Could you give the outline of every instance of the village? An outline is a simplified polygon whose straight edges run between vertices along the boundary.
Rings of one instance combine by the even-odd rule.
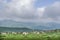
[[[60,32],[60,30],[45,30],[43,31],[38,31],[26,32],[0,32],[0,34],[4,35],[9,34],[15,34],[13,35],[20,34],[26,35],[31,34],[43,34],[48,33],[52,33],[57,32],[55,33]]]

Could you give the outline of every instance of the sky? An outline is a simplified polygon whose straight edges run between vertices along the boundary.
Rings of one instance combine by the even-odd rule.
[[[26,22],[42,22],[40,21],[45,22],[56,22],[60,23],[60,0],[0,0],[0,20],[12,20],[17,21],[21,22],[19,21]]]

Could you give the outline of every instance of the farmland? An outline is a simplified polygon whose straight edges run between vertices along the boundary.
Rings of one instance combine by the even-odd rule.
[[[28,33],[27,35],[19,33],[17,34],[10,34],[12,33],[8,34],[0,34],[0,40],[60,40],[60,32],[55,32],[51,33],[53,32],[49,33],[39,33],[39,34],[31,32],[32,33]]]

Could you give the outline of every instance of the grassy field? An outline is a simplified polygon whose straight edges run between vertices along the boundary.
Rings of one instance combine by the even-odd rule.
[[[55,32],[53,33],[47,33],[37,34],[31,33],[26,35],[20,34],[12,34],[0,35],[0,40],[60,40],[60,32],[56,33]]]

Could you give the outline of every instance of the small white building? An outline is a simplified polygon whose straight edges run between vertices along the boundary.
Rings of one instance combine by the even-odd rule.
[[[24,35],[27,35],[29,33],[27,32],[23,32]]]
[[[5,32],[1,32],[2,35],[6,35],[8,33]]]

